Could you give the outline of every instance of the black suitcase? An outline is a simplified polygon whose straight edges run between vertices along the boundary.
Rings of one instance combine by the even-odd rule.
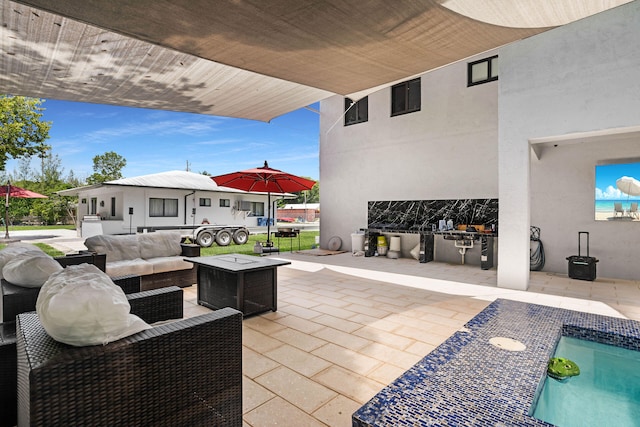
[[[596,277],[596,264],[598,259],[589,256],[589,232],[578,232],[578,255],[570,256],[566,258],[568,261],[568,274],[570,278],[582,280],[594,281]],[[586,256],[582,256],[581,249],[581,237],[584,233],[586,235],[587,245],[587,252]]]

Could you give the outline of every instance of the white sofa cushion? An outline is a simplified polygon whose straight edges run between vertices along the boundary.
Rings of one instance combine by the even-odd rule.
[[[141,258],[140,249],[136,235],[96,235],[86,239],[84,243],[88,250],[98,253],[102,253],[106,254],[106,259],[107,263],[125,260],[132,260]]]
[[[146,260],[139,258],[132,260],[125,260],[110,262],[106,262],[106,272],[109,277],[117,277],[129,275],[138,275],[140,276],[153,274],[154,266]]]
[[[153,265],[153,273],[159,273],[180,270],[185,270],[193,268],[194,264],[186,261],[181,257],[159,257],[146,260],[146,261]]]
[[[180,244],[181,238],[180,232],[166,232],[161,231],[157,232],[147,233],[137,235],[141,258],[148,260],[153,258],[162,257],[180,256],[182,252],[182,248]]]

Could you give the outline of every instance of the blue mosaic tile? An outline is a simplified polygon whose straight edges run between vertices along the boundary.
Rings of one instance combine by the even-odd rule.
[[[564,335],[636,350],[640,350],[640,322],[502,299],[497,299],[465,325],[467,330],[457,332],[381,391],[352,415],[353,427],[413,426],[551,426],[529,415],[534,405],[546,374],[547,361],[553,354],[559,338]],[[512,352],[491,345],[488,340],[493,337],[507,337],[525,343],[525,351]]]

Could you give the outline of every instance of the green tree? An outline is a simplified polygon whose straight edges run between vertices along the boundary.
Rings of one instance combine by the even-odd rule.
[[[306,200],[307,203],[319,203],[320,201],[319,194],[320,196],[319,181],[317,181],[314,185],[311,190],[307,191]]]
[[[65,181],[70,187],[68,188],[73,188],[83,186],[84,182],[81,178],[77,177],[73,171],[71,169]]]
[[[17,168],[14,168],[13,175],[12,173],[11,181],[20,181],[22,182],[35,180],[36,175],[31,166],[31,157],[22,157],[17,162]]]
[[[28,158],[21,159],[19,163],[19,170],[15,171],[11,180],[12,184],[46,195],[47,199],[29,199],[13,198],[9,201],[11,205],[10,216],[13,223],[18,222],[28,217],[37,218],[48,224],[52,224],[63,221],[68,215],[67,205],[73,206],[74,198],[58,196],[55,192],[72,187],[64,181],[63,176],[64,168],[62,168],[60,158],[49,153],[41,158],[40,173],[29,168]]]
[[[94,173],[87,178],[87,184],[96,184],[108,181],[122,178],[123,176],[121,172],[126,165],[126,159],[113,151],[104,153],[103,155],[98,155],[93,158],[93,165]]]
[[[38,154],[43,155],[51,148],[44,143],[49,137],[51,122],[45,122],[41,120],[44,109],[40,106],[44,101],[40,99],[17,96],[1,95],[0,100],[0,170],[5,171],[6,163],[10,158],[17,159]]]
[[[295,199],[283,200],[279,200],[278,206],[283,206],[286,204],[294,204],[315,203],[319,203],[319,181],[317,181],[311,189],[295,193],[297,197]],[[312,179],[311,177],[306,179]]]
[[[61,196],[55,193],[61,190],[82,186],[83,182],[76,178],[72,172],[64,179],[64,169],[61,165],[61,161],[58,155],[52,155],[50,152],[41,157],[40,170],[35,170],[30,167],[30,158],[26,157],[19,160],[17,168],[10,174],[0,172],[0,183],[9,181],[14,185],[46,195],[47,199],[10,198],[9,224],[17,224],[29,217],[40,220],[48,224],[55,224],[61,222],[68,222],[75,223],[77,196]]]

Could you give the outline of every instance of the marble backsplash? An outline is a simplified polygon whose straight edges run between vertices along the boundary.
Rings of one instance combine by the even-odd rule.
[[[413,232],[430,231],[432,223],[438,225],[439,220],[452,220],[454,225],[463,224],[478,224],[486,227],[497,226],[498,216],[498,199],[455,199],[451,200],[425,200],[403,201],[368,201],[368,228],[376,229]]]

